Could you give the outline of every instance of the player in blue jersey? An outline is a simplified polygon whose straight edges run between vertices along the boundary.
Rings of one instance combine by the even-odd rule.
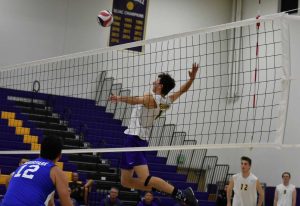
[[[123,102],[134,106],[128,128],[124,133],[128,136],[125,141],[125,147],[147,147],[151,129],[155,120],[165,111],[170,108],[171,104],[190,88],[196,76],[198,69],[198,64],[194,63],[190,72],[188,72],[189,80],[181,86],[179,90],[169,95],[168,94],[175,86],[175,81],[169,74],[163,73],[159,75],[157,80],[153,82],[153,86],[152,93],[147,93],[140,97],[126,96],[117,96],[113,95],[109,97],[109,100],[115,102]],[[194,195],[193,191],[190,187],[183,191],[173,186],[160,178],[151,176],[149,172],[147,160],[144,152],[125,152],[122,154],[121,169],[121,183],[124,187],[139,189],[145,191],[158,190],[170,195],[178,200],[186,203],[191,206],[197,206],[198,202]],[[136,172],[137,177],[132,176]]]
[[[70,194],[68,188],[68,182],[67,178],[61,169],[54,164],[61,158],[62,143],[61,139],[57,137],[45,137],[42,142],[41,146],[40,157],[34,160],[27,162],[19,167],[14,173],[10,181],[9,186],[2,202],[1,206],[33,206],[52,205],[48,203],[56,190],[60,198],[61,204],[63,206],[71,206],[72,202],[70,198]]]

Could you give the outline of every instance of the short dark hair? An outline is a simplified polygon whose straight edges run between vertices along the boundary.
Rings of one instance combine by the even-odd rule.
[[[162,84],[163,85],[162,92],[163,95],[167,95],[175,86],[175,81],[169,74],[165,73],[162,73],[158,75],[158,78],[160,78],[160,84]]]
[[[46,136],[42,141],[40,153],[40,156],[45,159],[54,160],[61,155],[61,153],[63,145],[61,138],[56,136]]]
[[[285,174],[287,174],[290,178],[291,176],[292,175],[288,172],[283,172],[282,175],[282,179]]]
[[[242,156],[241,159],[241,161],[247,161],[251,167],[252,161],[249,157],[245,156]]]

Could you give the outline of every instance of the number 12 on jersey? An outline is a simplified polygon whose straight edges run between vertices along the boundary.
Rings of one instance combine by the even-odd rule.
[[[34,175],[35,174],[31,174],[34,173],[39,170],[40,166],[38,165],[23,165],[13,177],[21,177],[29,179],[33,179]],[[23,169],[27,168],[26,169],[26,170]]]
[[[241,184],[241,190],[247,191],[248,187],[248,184]]]

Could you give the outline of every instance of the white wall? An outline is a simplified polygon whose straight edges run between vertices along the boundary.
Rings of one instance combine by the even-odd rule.
[[[191,0],[186,1],[172,0],[166,0],[162,1],[156,0],[149,1],[146,31],[145,39],[148,39],[172,34],[185,31],[194,30],[202,27],[220,24],[228,22],[230,20],[231,10],[231,0],[219,1]],[[112,5],[111,0],[101,0],[103,1],[91,0],[87,4],[81,0],[69,0],[70,4],[68,14],[68,26],[65,52],[68,53],[87,50],[102,47],[106,47],[108,44],[109,29],[95,26],[95,16],[90,14],[96,14],[100,9],[111,9]],[[216,13],[210,12],[212,9],[216,11]]]
[[[260,5],[258,4],[258,0],[242,0],[242,19],[246,19],[255,17],[259,14],[260,15],[264,15],[276,13],[278,12],[278,0],[262,0]]]
[[[231,17],[232,0],[221,0],[223,1],[213,0],[209,1],[205,0],[184,0],[186,1],[178,0],[150,0],[149,3],[148,17],[147,22],[146,39],[163,36],[193,30],[204,27],[209,26],[217,25],[225,23],[230,22]]]
[[[46,58],[66,54],[104,47],[108,45],[109,28],[105,28],[99,27],[96,20],[96,16],[100,10],[107,9],[112,10],[112,0],[53,0],[49,1],[45,0],[0,0],[0,66],[7,65]],[[146,32],[146,39],[185,31],[198,29],[204,26],[222,24],[230,21],[231,13],[231,0],[213,0],[209,1],[203,0],[190,0],[186,1],[174,0],[152,0],[149,2],[148,21]]]
[[[108,45],[108,40],[110,28],[99,27],[96,18],[99,11],[104,9],[111,10],[112,8],[112,0],[67,0],[68,4],[68,10],[66,16],[67,20],[66,29],[66,36],[64,44],[64,54],[84,51],[93,49],[105,47]]]
[[[62,55],[63,51],[65,27],[66,23],[66,18],[65,14],[67,10],[66,0],[25,0],[0,0],[0,66],[5,65],[18,63],[55,56]]]
[[[162,1],[158,0],[150,0],[148,6],[148,12],[146,30],[145,39],[164,36],[176,33],[197,29],[206,26],[210,26],[225,23],[230,21],[231,13],[231,0],[225,0],[221,1],[215,0],[208,2],[204,0],[189,0],[185,1],[175,0],[166,0]],[[109,28],[97,27],[95,15],[99,10],[106,9],[112,10],[112,0],[89,0],[87,5],[85,1],[79,0],[69,0],[68,21],[65,48],[65,53],[69,53],[88,50],[97,48],[106,47],[108,43]],[[211,12],[212,9],[216,12]]]

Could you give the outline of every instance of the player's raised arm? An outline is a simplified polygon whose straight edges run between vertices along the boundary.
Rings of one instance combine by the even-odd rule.
[[[179,90],[170,95],[169,96],[169,97],[171,100],[173,102],[179,98],[182,94],[188,91],[192,84],[196,76],[199,66],[198,64],[194,63],[193,63],[191,71],[187,72],[189,73],[189,79],[186,83],[181,86]]]
[[[264,191],[263,190],[260,182],[259,181],[258,179],[256,182],[256,188],[259,196],[258,199],[258,204],[256,205],[261,206],[263,205],[264,194]]]

